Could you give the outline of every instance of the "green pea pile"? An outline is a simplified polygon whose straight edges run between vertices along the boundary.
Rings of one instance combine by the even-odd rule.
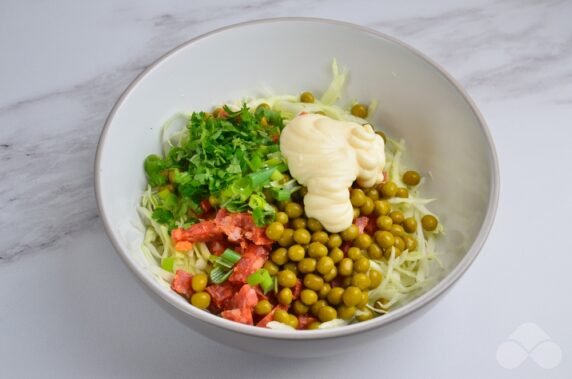
[[[387,199],[394,197],[409,197],[408,188],[398,188],[394,182],[390,181],[373,188],[350,188],[350,198],[354,211],[354,219],[361,216],[375,216],[376,230],[374,234],[360,233],[358,226],[354,224],[340,233],[328,233],[317,219],[305,217],[303,205],[295,201],[280,205],[275,221],[266,228],[266,236],[277,243],[264,267],[277,278],[279,289],[276,298],[279,304],[289,307],[290,312],[283,310],[275,311],[274,320],[295,327],[299,324],[296,316],[311,315],[320,320],[309,325],[309,329],[316,329],[320,324],[338,318],[346,320],[353,319],[358,309],[357,321],[365,321],[375,316],[368,307],[368,292],[381,284],[383,278],[380,272],[370,268],[370,260],[388,259],[392,252],[398,257],[404,250],[415,250],[418,240],[412,235],[417,229],[417,220],[411,216],[406,218],[401,210],[393,209]],[[403,176],[403,182],[410,187],[420,183],[420,175],[414,171],[407,171]],[[422,218],[422,227],[427,231],[433,231],[437,226],[437,218],[427,215]],[[256,314],[267,315],[273,307],[267,300],[262,300],[255,309]],[[299,278],[303,285],[299,297],[294,301],[292,292]],[[341,248],[344,243],[352,244],[345,254]]]

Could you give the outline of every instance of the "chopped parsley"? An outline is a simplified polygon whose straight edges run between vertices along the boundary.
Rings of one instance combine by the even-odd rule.
[[[262,226],[274,221],[276,210],[268,201],[287,201],[299,187],[295,181],[282,174],[288,170],[279,148],[278,141],[284,125],[282,117],[279,112],[263,107],[252,110],[245,105],[235,112],[226,106],[214,116],[210,113],[196,112],[191,115],[187,123],[185,132],[179,143],[171,148],[165,157],[150,155],[145,159],[144,168],[149,184],[156,194],[157,206],[153,213],[153,217],[157,222],[167,225],[172,229],[178,225],[196,223],[203,211],[200,206],[201,201],[208,199],[231,212],[251,212],[257,226]]]

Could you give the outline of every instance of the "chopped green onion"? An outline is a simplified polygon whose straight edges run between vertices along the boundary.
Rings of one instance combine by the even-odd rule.
[[[211,282],[215,283],[216,284],[220,284],[224,282],[228,279],[232,272],[232,270],[225,271],[224,269],[219,266],[216,266],[211,270],[210,275]]]
[[[219,284],[227,280],[230,275],[231,275],[233,266],[241,259],[241,255],[231,249],[226,249],[221,256],[213,258],[209,257],[209,259],[214,265],[214,266],[210,273],[210,278],[213,283]]]
[[[269,273],[266,269],[260,269],[247,277],[247,283],[252,286],[259,285],[265,294],[269,291],[274,288],[274,279]]]
[[[230,249],[226,249],[223,253],[222,255],[217,258],[216,263],[217,264],[224,267],[228,269],[230,269],[240,260],[241,256],[241,255]]]
[[[163,258],[161,262],[161,267],[165,270],[169,272],[173,272],[173,268],[175,259],[174,257],[165,257],[167,258]]]
[[[276,209],[267,202],[265,198],[259,195],[254,194],[250,196],[248,205],[252,210],[252,215],[256,226],[261,227],[275,220]]]
[[[171,191],[167,189],[163,189],[157,193],[159,197],[163,200],[165,200],[171,193]]]
[[[262,269],[259,269],[259,270],[255,272],[247,277],[247,283],[252,286],[259,284],[262,278]]]
[[[268,182],[269,182],[273,174],[276,170],[275,168],[269,168],[251,174],[249,175],[251,182],[252,187],[257,188],[261,187]]]
[[[254,171],[259,169],[263,166],[263,162],[260,156],[258,155],[253,155],[253,156],[250,162],[249,163],[250,168]]]
[[[280,164],[281,162],[282,164],[282,159],[278,157],[273,157],[273,158],[266,160],[265,163],[269,166],[275,166]]]
[[[272,194],[275,199],[279,201],[286,201],[290,199],[291,197],[291,192],[287,190],[279,189],[273,189]]]
[[[262,289],[264,294],[268,293],[274,286],[274,280],[267,272],[268,276],[267,279],[265,276],[264,281],[263,281],[259,284]]]
[[[236,264],[239,260],[240,260],[241,256],[240,254],[231,249],[226,249],[223,253],[219,258],[219,260],[224,260],[228,262],[232,265]]]
[[[254,194],[252,196],[251,194],[249,201],[248,206],[253,209],[258,208],[264,208],[267,204],[267,202],[262,196]]]
[[[218,261],[217,259],[217,264],[219,267],[223,267],[227,269],[228,270],[232,268],[233,266],[234,265],[225,260],[219,259]]]
[[[271,181],[280,181],[284,176],[279,170],[275,170],[270,177]]]
[[[163,185],[167,182],[167,178],[162,173],[165,168],[166,164],[164,160],[160,157],[156,155],[149,155],[144,162],[144,168],[149,184],[154,187]]]
[[[293,178],[292,180],[291,180],[283,185],[283,189],[288,190],[292,192],[294,192],[300,189],[301,188],[298,184]]]
[[[283,162],[280,163],[280,164],[275,167],[275,169],[282,173],[288,171],[288,166]]]

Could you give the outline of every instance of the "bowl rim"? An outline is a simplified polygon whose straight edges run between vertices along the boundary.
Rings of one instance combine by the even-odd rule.
[[[95,160],[95,187],[96,201],[106,233],[117,253],[136,276],[159,296],[171,305],[201,322],[243,335],[281,340],[316,340],[333,338],[363,333],[397,321],[436,300],[460,278],[473,262],[484,245],[492,227],[497,212],[500,188],[500,179],[498,159],[494,143],[489,129],[481,113],[471,98],[458,82],[437,63],[415,48],[389,35],[367,27],[333,19],[309,17],[277,17],[252,20],[228,25],[197,36],[177,46],[158,58],[138,75],[121,94],[107,117],[97,145]],[[163,286],[154,278],[137,265],[127,251],[122,249],[110,225],[102,197],[100,171],[102,152],[111,125],[117,112],[135,87],[140,82],[151,72],[176,53],[189,46],[212,35],[226,32],[233,29],[258,24],[286,23],[284,22],[303,22],[334,25],[353,29],[385,40],[398,45],[432,66],[460,93],[477,119],[490,149],[488,159],[491,187],[485,218],[475,240],[457,266],[449,272],[432,288],[407,304],[383,316],[362,323],[358,323],[338,328],[305,331],[301,333],[284,330],[276,330],[245,325],[196,309],[177,295]]]

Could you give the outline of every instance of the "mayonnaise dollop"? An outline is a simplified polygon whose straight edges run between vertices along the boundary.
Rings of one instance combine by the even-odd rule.
[[[385,164],[384,143],[383,139],[375,133],[370,125],[361,125],[353,122],[339,121],[317,114],[303,114],[292,119],[283,130],[280,139],[280,149],[287,162],[290,173],[300,184],[307,186],[308,191],[304,198],[306,216],[318,219],[329,232],[336,233],[344,230],[351,226],[353,218],[353,209],[349,196],[349,188],[356,179],[362,187],[370,187],[383,181],[383,169]]]

